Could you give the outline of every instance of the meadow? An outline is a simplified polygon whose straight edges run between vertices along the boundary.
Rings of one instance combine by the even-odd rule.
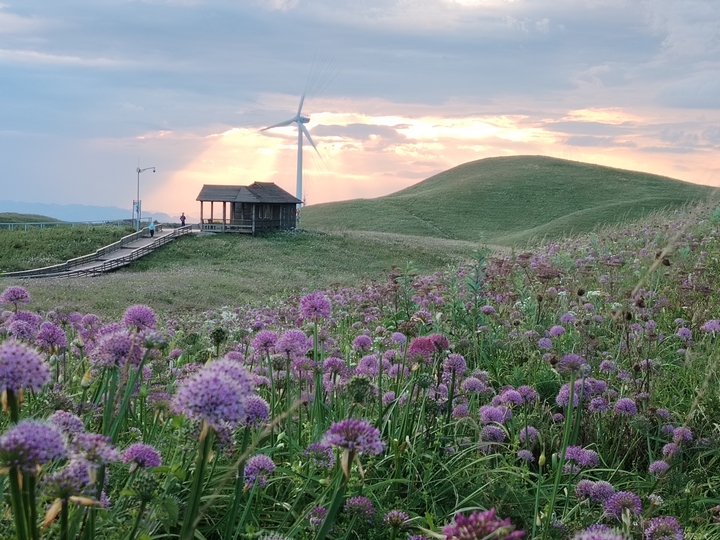
[[[155,310],[152,301],[134,302],[113,318],[64,308],[41,310],[43,289],[26,290],[15,282],[0,295],[0,372],[4,409],[0,417],[3,505],[0,538],[121,539],[432,539],[695,539],[720,538],[720,402],[718,368],[720,329],[720,207],[710,202],[597,233],[558,240],[521,252],[477,251],[462,263],[431,273],[409,265],[391,270],[384,280],[307,284],[309,289],[208,310]],[[171,266],[202,244],[176,242],[163,264]],[[280,254],[284,239],[276,237],[256,241],[277,242]],[[216,249],[233,253],[220,237]]]
[[[62,226],[41,229],[37,227],[27,231],[21,229],[9,230],[0,230],[0,272],[10,272],[44,267],[62,263],[70,259],[89,254],[104,246],[112,243],[133,232],[134,228],[111,225],[97,225],[89,226],[83,225],[78,227]],[[23,223],[21,215],[10,215],[14,223]],[[28,216],[33,221],[37,216]],[[49,217],[42,221],[52,221]]]

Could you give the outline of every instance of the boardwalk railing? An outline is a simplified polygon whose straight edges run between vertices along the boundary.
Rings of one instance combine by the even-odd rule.
[[[190,233],[193,226],[189,225],[176,229],[171,233],[155,240],[146,246],[132,250],[128,255],[108,260],[88,268],[77,268],[101,260],[102,256],[118,250],[130,243],[146,235],[147,229],[128,235],[117,242],[99,249],[95,253],[73,259],[61,264],[38,269],[0,274],[3,277],[29,278],[52,277],[95,276],[115,269],[124,266],[137,259],[168,243],[178,237]]]

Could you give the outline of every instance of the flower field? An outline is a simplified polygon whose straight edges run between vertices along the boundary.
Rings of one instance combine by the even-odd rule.
[[[165,320],[147,305],[130,305],[121,320],[102,320],[91,313],[33,312],[33,300],[21,286],[5,288],[0,300],[0,384],[4,412],[0,413],[0,485],[3,496],[0,538],[113,539],[434,539],[720,539],[720,208],[705,204],[665,218],[554,243],[513,255],[480,254],[467,265],[435,275],[418,275],[411,266],[394,271],[385,281],[285,297],[269,305],[249,305]]]

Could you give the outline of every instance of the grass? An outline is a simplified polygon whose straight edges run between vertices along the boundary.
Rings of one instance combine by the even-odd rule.
[[[38,309],[49,310],[59,306],[66,310],[88,311],[107,316],[119,316],[130,304],[145,303],[164,313],[200,312],[224,306],[263,302],[283,294],[328,287],[332,285],[352,286],[368,280],[385,278],[394,265],[405,269],[409,262],[418,272],[426,274],[445,269],[450,265],[469,258],[480,246],[468,242],[425,239],[388,234],[298,232],[253,237],[242,235],[185,236],[176,240],[161,250],[138,261],[129,268],[98,278],[74,278],[27,280],[4,280],[0,285],[22,284],[34,298],[33,303]]]
[[[439,174],[404,190],[378,199],[363,199],[310,206],[303,212],[303,227],[321,230],[363,230],[445,238],[510,246],[526,244],[535,240],[591,231],[600,224],[609,224],[638,219],[653,211],[676,207],[711,196],[715,188],[692,184],[660,176],[552,158],[535,156],[518,156],[486,159],[464,164]]]
[[[117,241],[124,236],[133,232],[132,228],[107,225],[74,228],[70,227],[58,227],[28,230],[0,230],[0,252],[3,256],[0,260],[0,272],[10,272],[43,267],[61,263],[73,258],[91,253],[101,247]]]

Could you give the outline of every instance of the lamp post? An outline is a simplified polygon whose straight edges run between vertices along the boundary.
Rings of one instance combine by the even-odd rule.
[[[136,231],[139,231],[140,227],[141,212],[140,191],[140,173],[148,170],[152,169],[153,173],[155,173],[155,167],[148,167],[142,169],[138,167],[136,170],[137,174],[137,191],[136,210],[137,218],[136,227]]]

